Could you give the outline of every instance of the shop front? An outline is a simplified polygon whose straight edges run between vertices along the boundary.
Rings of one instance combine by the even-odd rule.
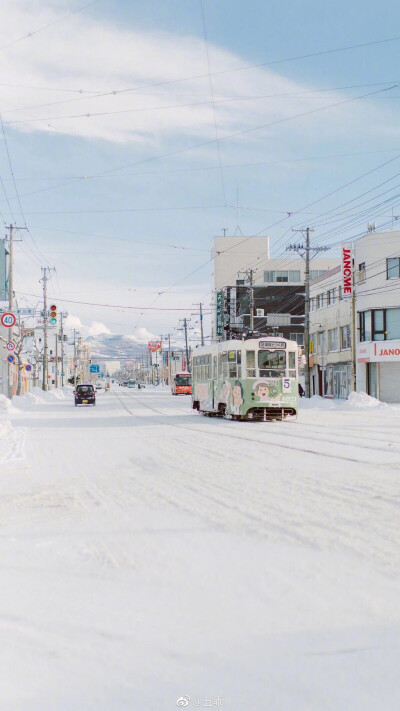
[[[400,402],[400,340],[387,340],[385,341],[363,342],[358,345],[357,356],[357,391],[365,391],[370,395],[384,402],[392,403],[396,403]]]

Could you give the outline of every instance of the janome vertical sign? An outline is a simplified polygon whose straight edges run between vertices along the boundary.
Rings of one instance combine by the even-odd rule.
[[[341,259],[342,287],[342,291],[343,297],[350,296],[352,295],[353,288],[352,279],[352,250],[350,244],[342,244],[341,251],[342,255]]]

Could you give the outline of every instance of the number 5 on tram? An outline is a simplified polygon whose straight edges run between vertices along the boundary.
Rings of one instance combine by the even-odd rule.
[[[192,407],[203,414],[224,416],[229,419],[266,421],[276,419],[282,420],[298,414],[298,346],[296,342],[276,337],[265,337],[256,339],[227,341],[196,349],[192,363],[193,378],[192,395]]]

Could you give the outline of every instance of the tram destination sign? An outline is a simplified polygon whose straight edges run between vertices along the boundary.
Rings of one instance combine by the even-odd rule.
[[[260,341],[259,344],[259,348],[262,349],[268,349],[275,348],[282,349],[286,348],[286,343],[283,341]]]

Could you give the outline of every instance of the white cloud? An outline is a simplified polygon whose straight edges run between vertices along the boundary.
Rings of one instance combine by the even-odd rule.
[[[140,327],[135,330],[134,334],[126,336],[129,338],[137,342],[142,343],[148,343],[148,341],[158,338],[156,335],[144,327]]]
[[[120,28],[100,19],[93,19],[84,13],[75,15],[54,25],[47,30],[1,50],[2,74],[8,86],[1,86],[3,120],[14,128],[26,131],[33,130],[104,139],[115,142],[134,142],[159,146],[163,138],[185,134],[195,141],[215,139],[214,113],[210,104],[210,89],[204,41],[195,37]],[[318,96],[295,94],[313,88],[292,81],[266,68],[255,69],[217,75],[212,79],[220,137],[331,104],[344,98],[339,92],[326,93]],[[23,0],[3,0],[0,12],[2,37],[16,38],[65,14],[65,8],[39,2],[27,3]],[[361,103],[355,102],[290,123],[291,130],[302,133],[318,125],[320,131],[348,132],[351,126],[362,121],[366,132],[389,116],[389,111],[370,108],[368,124]],[[209,49],[213,71],[217,72],[246,65],[246,60],[226,50],[210,45]],[[87,94],[60,93],[53,90],[71,89],[103,93],[135,87],[139,90],[92,98]],[[222,100],[284,93],[289,95],[274,98],[218,103]],[[246,139],[257,140],[263,132],[245,134]],[[24,88],[29,86],[48,87],[54,91]],[[92,114],[114,112],[127,112],[97,117]],[[177,83],[181,77],[200,77]],[[73,118],[73,115],[89,115],[82,118]]]
[[[88,329],[88,335],[91,336],[96,336],[102,334],[110,334],[112,333],[110,329],[102,323],[98,321],[93,321],[91,325]]]
[[[79,330],[83,329],[84,328],[81,320],[78,316],[75,316],[71,314],[69,314],[66,318],[64,322],[65,328],[66,331],[70,331],[74,329]]]

